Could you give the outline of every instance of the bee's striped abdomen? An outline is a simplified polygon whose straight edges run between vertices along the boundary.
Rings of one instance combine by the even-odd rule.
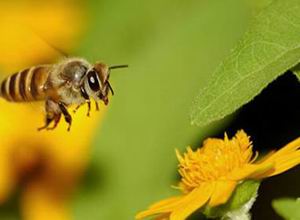
[[[2,81],[1,86],[1,97],[9,101],[16,102],[36,101],[45,99],[45,93],[44,86],[47,80],[49,73],[49,66],[37,66],[27,69],[23,70],[8,77]]]

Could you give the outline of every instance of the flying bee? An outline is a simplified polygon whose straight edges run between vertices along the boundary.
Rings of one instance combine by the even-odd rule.
[[[40,130],[46,129],[49,130],[56,128],[63,114],[65,120],[68,124],[68,131],[70,130],[72,122],[72,117],[66,108],[74,104],[77,105],[76,110],[86,102],[88,107],[88,117],[91,109],[91,99],[94,99],[96,104],[96,109],[99,110],[97,101],[102,100],[106,106],[109,102],[108,97],[109,92],[114,93],[112,88],[109,82],[110,72],[112,69],[129,67],[125,65],[108,66],[101,62],[97,62],[93,65],[84,59],[78,58],[66,58],[59,63],[50,65],[40,65],[25,69],[8,77],[1,82],[1,97],[11,102],[22,102],[45,101],[45,108],[46,114],[45,125],[37,129]],[[53,121],[53,126],[49,126]]]

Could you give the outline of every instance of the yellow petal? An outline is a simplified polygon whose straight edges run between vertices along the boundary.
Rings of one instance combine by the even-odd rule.
[[[281,158],[278,158],[275,162],[274,160],[275,165],[273,169],[259,175],[252,176],[254,177],[252,178],[260,179],[277,175],[286,171],[300,164],[300,152],[294,152],[293,154],[287,155]]]
[[[71,219],[69,211],[65,204],[64,197],[52,191],[43,185],[35,184],[30,184],[21,196],[21,206],[23,218],[25,220],[67,220]]]
[[[278,161],[275,166],[275,170],[273,174],[270,176],[273,176],[281,173],[286,171],[286,170],[290,169],[295,166],[299,164],[300,162],[300,152],[296,152],[292,155],[290,155],[284,160],[286,161]]]
[[[300,146],[300,138],[298,138],[293,141],[289,143],[269,157],[265,160],[266,162],[273,161],[274,161],[284,156],[285,155],[292,153],[298,150],[299,150]]]
[[[276,175],[286,171],[287,170],[299,164],[300,162],[300,150],[299,152],[300,144],[300,138],[298,138],[288,144],[287,145],[276,152],[275,153],[271,153],[269,157],[267,154],[267,158],[263,158],[261,161],[257,162],[261,164],[266,163],[273,163],[274,165],[273,169],[262,173],[258,174],[252,176],[253,178],[260,179]]]
[[[181,154],[178,149],[175,149],[175,151],[177,158],[180,163],[182,163],[184,160]]]
[[[170,208],[171,207],[175,205],[176,205],[176,201],[180,201],[178,200],[182,199],[183,196],[175,196],[177,197],[173,197],[166,199],[162,200],[150,206],[150,209],[162,208],[165,209],[168,207]]]
[[[269,152],[268,153],[261,158],[259,158],[256,162],[255,160],[255,164],[259,164],[265,162],[270,158],[277,152],[274,150]]]
[[[279,154],[284,154],[288,152],[292,152],[300,148],[300,138],[298,138],[289,143],[281,149],[275,153],[278,155]]]
[[[181,204],[182,200],[184,197],[185,196],[179,196],[177,197],[172,197],[158,202],[150,206],[148,210],[138,213],[135,218],[138,219],[142,219],[148,216],[157,214],[171,212],[174,207],[179,206],[177,205]]]
[[[250,137],[248,136],[244,130],[241,130],[237,131],[237,132],[235,136],[236,139],[242,149],[246,149],[251,146],[252,142],[250,141]]]
[[[247,164],[240,168],[235,170],[228,175],[227,179],[230,180],[237,181],[242,180],[247,178],[251,178],[254,176],[259,175],[266,172],[267,171],[273,169],[274,165],[274,163],[270,163],[264,162],[266,163],[256,164]]]
[[[170,213],[169,215],[169,213],[165,213],[163,214],[162,214],[156,217],[154,220],[168,220],[169,218]]]
[[[203,184],[203,185],[195,189],[184,197],[182,200],[181,204],[175,208],[173,212],[171,212],[170,219],[171,220],[181,220],[185,219],[195,211],[203,206],[209,199],[214,189],[214,184]]]
[[[213,192],[209,202],[209,206],[213,207],[216,206],[226,203],[228,199],[229,199],[237,184],[237,182],[233,181],[217,181]]]

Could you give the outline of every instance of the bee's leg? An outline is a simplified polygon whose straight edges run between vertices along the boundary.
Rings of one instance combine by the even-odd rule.
[[[41,127],[40,127],[36,130],[40,131],[44,129],[47,129],[49,125],[54,119],[54,117],[51,117],[51,116],[47,114],[46,119],[45,125]]]
[[[85,87],[82,87],[80,88],[82,97],[86,100],[88,106],[88,110],[87,115],[89,118],[90,114],[91,104],[89,96],[86,92],[84,88]]]
[[[63,103],[59,103],[58,105],[59,105],[61,111],[64,116],[65,120],[69,125],[67,130],[70,131],[71,126],[72,122],[72,118],[68,111]]]
[[[56,114],[54,118],[54,125],[51,127],[47,127],[47,130],[54,130],[57,126],[61,118],[61,113],[57,114]]]
[[[86,100],[88,108],[87,116],[90,117],[91,103],[89,99],[87,100]]]
[[[96,111],[99,111],[99,106],[97,101],[95,99]]]
[[[79,108],[84,104],[86,103],[82,103],[78,105],[77,105],[75,109],[74,108],[73,113],[76,113]]]
[[[84,104],[87,103],[88,107],[87,117],[88,116],[89,117],[90,116],[91,104],[89,98],[88,101],[87,99],[85,103],[82,103],[76,106],[76,107],[73,111],[75,114],[79,108]]]
[[[52,121],[54,120],[56,124],[56,121],[59,114],[61,114],[61,112],[57,103],[49,99],[45,102],[45,106],[46,116],[45,125],[39,128],[38,127],[38,131],[45,129],[47,129]]]

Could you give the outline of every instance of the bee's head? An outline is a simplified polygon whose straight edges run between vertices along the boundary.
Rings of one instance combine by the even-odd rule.
[[[87,71],[86,76],[87,79],[86,82],[88,89],[86,88],[88,95],[93,97],[93,98],[97,100],[99,99],[103,101],[107,106],[108,102],[108,96],[110,90],[113,96],[114,94],[113,90],[109,82],[110,72],[112,69],[129,67],[127,66],[129,65],[122,65],[110,66],[110,67],[103,63],[99,62],[97,62],[94,66]]]

